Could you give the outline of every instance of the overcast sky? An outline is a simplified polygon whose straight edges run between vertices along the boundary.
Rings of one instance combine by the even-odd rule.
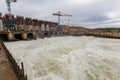
[[[120,21],[120,0],[17,0],[17,2],[15,3],[11,3],[12,11],[13,14],[17,15],[26,16],[24,17],[29,17],[42,20],[57,21],[57,17],[52,15],[54,11],[55,12],[61,11],[61,12],[73,15],[73,17],[61,17],[61,24],[78,25],[91,28],[100,27],[120,27],[120,23],[115,23],[100,25],[92,25],[90,24],[105,23],[103,22],[116,21]],[[0,12],[5,13],[7,13],[6,0],[0,0]],[[91,25],[91,26],[87,26],[89,25]]]

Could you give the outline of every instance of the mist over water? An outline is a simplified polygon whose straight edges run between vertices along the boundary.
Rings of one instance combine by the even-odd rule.
[[[65,37],[54,37],[42,39],[35,40],[29,41],[8,42],[4,43],[7,47],[19,64],[21,63],[19,62],[24,62],[25,71],[28,76],[28,80],[120,80],[120,40],[118,39],[110,39],[102,38],[88,37],[82,36],[84,37],[76,37],[69,36]]]

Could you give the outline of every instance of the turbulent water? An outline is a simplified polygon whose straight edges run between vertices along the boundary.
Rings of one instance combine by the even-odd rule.
[[[70,36],[66,37],[56,37],[41,39],[37,40],[27,41],[9,42],[11,43],[6,42],[5,44],[19,64],[23,61],[24,63],[25,71],[28,76],[28,80],[120,80],[120,40],[116,39],[108,39],[102,38],[88,37],[82,36],[84,37],[75,37]]]

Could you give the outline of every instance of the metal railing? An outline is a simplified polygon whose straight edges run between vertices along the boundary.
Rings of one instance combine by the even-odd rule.
[[[16,61],[10,53],[4,44],[2,40],[0,40],[1,45],[3,48],[3,49],[5,52],[9,61],[10,61],[10,64],[14,71],[17,77],[17,80],[27,80],[27,75],[25,75],[23,62],[21,62],[21,69],[20,67],[17,63]]]

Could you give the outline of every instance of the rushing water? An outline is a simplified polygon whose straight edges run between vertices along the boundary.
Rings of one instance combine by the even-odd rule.
[[[69,36],[67,37],[56,37],[41,39],[37,40],[27,41],[9,42],[11,43],[6,42],[5,44],[19,64],[23,61],[24,62],[25,70],[28,76],[28,80],[120,80],[120,40],[116,39],[95,38],[93,37],[75,37]]]

